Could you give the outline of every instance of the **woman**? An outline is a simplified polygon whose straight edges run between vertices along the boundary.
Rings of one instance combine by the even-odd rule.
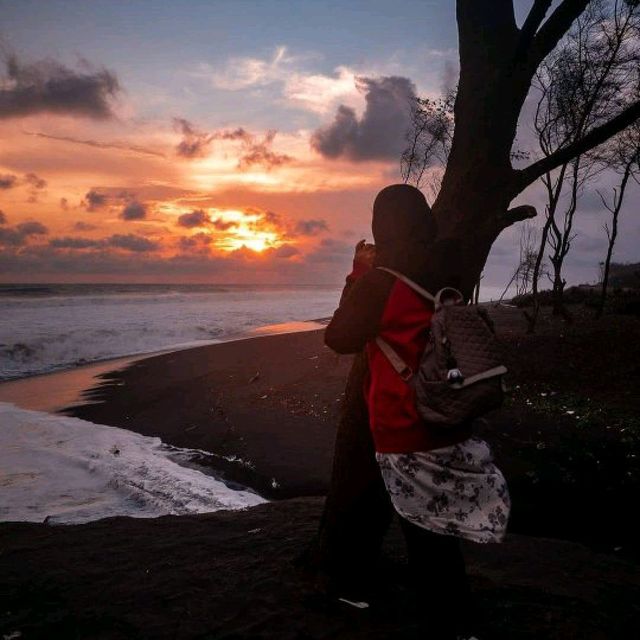
[[[408,185],[393,185],[381,191],[374,202],[372,228],[375,244],[375,257],[371,261],[372,249],[359,245],[349,287],[326,330],[325,343],[339,353],[356,353],[365,348],[369,366],[365,389],[371,431],[382,476],[406,538],[412,584],[424,597],[424,605],[429,611],[428,628],[443,638],[467,632],[465,618],[470,606],[470,595],[459,538],[481,542],[500,541],[504,536],[509,510],[509,498],[504,478],[494,464],[487,444],[472,436],[471,423],[443,429],[424,423],[417,413],[413,388],[400,377],[374,341],[377,336],[383,337],[415,372],[425,347],[432,313],[430,304],[406,284],[387,271],[371,267],[385,267],[401,273],[426,289],[425,268],[429,242],[434,237],[434,223],[427,203],[420,191]]]

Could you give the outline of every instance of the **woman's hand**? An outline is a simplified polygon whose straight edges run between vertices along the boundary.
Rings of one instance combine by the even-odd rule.
[[[371,268],[373,265],[376,253],[375,245],[371,244],[367,244],[364,239],[357,243],[355,248],[354,263],[360,264]]]

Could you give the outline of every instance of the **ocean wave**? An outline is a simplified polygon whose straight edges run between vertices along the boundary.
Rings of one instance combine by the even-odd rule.
[[[168,514],[179,515],[210,512],[222,509],[241,509],[266,502],[258,494],[243,488],[233,488],[220,480],[191,467],[179,464],[180,460],[188,460],[199,452],[165,445],[157,438],[144,436],[119,428],[95,424],[69,417],[19,409],[11,404],[0,403],[0,489],[2,496],[0,507],[0,521],[24,521],[75,524],[113,516],[152,517]]]

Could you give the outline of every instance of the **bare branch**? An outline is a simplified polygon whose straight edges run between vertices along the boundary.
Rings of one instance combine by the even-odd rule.
[[[520,39],[518,45],[519,55],[527,51],[537,31],[545,17],[548,10],[552,4],[552,0],[535,0],[533,5],[521,29]]]
[[[537,210],[531,205],[520,205],[508,210],[499,223],[503,229],[508,227],[518,222],[534,218],[537,216]]]
[[[640,118],[640,100],[630,106],[617,116],[604,124],[595,128],[583,137],[546,157],[521,170],[515,170],[517,190],[516,194],[520,192],[539,177],[570,161],[577,156],[587,152],[605,142]]]
[[[537,67],[540,63],[556,46],[569,29],[574,21],[580,16],[588,4],[590,0],[563,0],[563,1],[539,30],[534,39],[530,60],[533,66]]]

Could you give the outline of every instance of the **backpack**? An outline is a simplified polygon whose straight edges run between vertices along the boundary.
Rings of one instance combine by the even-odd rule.
[[[418,371],[413,371],[387,342],[377,336],[376,343],[398,374],[415,389],[417,411],[424,420],[444,427],[453,426],[478,417],[502,405],[505,389],[503,378],[508,369],[501,363],[500,351],[491,321],[485,309],[476,305],[466,305],[460,291],[452,288],[443,288],[434,296],[404,275],[391,269],[377,267],[392,274],[434,305],[434,309],[427,345],[419,363]]]

